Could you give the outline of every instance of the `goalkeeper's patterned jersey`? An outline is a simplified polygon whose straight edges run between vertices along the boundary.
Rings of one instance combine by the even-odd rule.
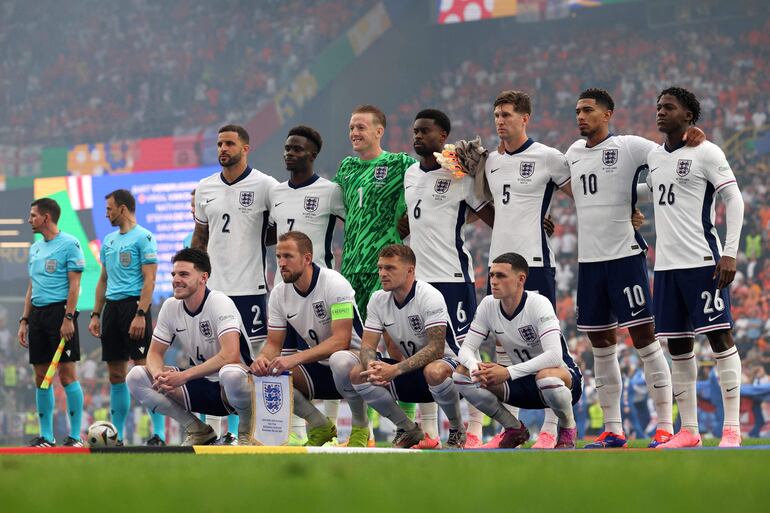
[[[402,242],[397,230],[397,221],[406,211],[403,193],[404,176],[407,168],[414,163],[415,159],[403,153],[392,153],[384,151],[377,159],[365,161],[353,156],[344,158],[334,179],[342,188],[345,207],[347,214],[345,225],[345,236],[341,268],[341,272],[345,277],[355,273],[376,273],[377,254],[384,245]]]

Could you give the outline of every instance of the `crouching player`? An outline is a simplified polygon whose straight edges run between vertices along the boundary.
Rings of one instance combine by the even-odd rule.
[[[529,432],[524,424],[503,407],[503,403],[526,409],[552,408],[559,420],[557,448],[574,448],[577,431],[572,407],[580,398],[582,391],[582,377],[566,347],[553,307],[547,297],[523,290],[529,271],[527,261],[517,253],[506,253],[493,260],[490,271],[491,295],[481,301],[458,357],[461,364],[454,373],[454,381],[460,393],[477,408],[504,426],[499,448],[515,448],[529,439]],[[477,350],[487,336],[493,336],[514,363],[507,367],[494,363],[481,363]]]
[[[133,367],[127,376],[127,384],[132,395],[145,407],[176,419],[185,429],[187,436],[182,446],[210,444],[218,438],[215,431],[191,412],[222,416],[234,413],[239,415],[238,434],[238,445],[255,445],[253,407],[254,385],[247,368],[252,362],[251,351],[240,315],[233,301],[223,293],[209,290],[206,285],[211,273],[211,265],[208,255],[199,249],[185,248],[173,256],[172,281],[174,296],[165,301],[160,311],[145,365]],[[179,344],[189,358],[192,366],[183,370],[163,366],[164,356],[171,344]]]
[[[396,425],[397,431],[392,446],[407,448],[419,443],[424,437],[423,429],[410,419],[398,405],[395,400],[411,403],[437,403],[445,413],[450,424],[450,430],[446,448],[462,449],[466,439],[461,413],[458,394],[452,382],[452,373],[456,366],[457,345],[444,298],[439,291],[429,284],[415,279],[415,255],[408,246],[393,244],[382,249],[379,254],[378,271],[383,290],[375,292],[369,301],[360,354],[360,363],[350,372],[350,378],[357,393],[373,408]],[[378,357],[376,349],[383,332],[387,332],[401,352],[402,361]],[[335,358],[342,358],[346,353],[342,353]]]
[[[343,358],[330,365],[330,358],[335,352],[359,347],[362,327],[355,302],[355,293],[349,282],[340,274],[332,269],[321,268],[313,262],[313,248],[311,240],[303,232],[289,231],[279,237],[276,252],[279,270],[283,279],[270,294],[267,342],[251,366],[252,372],[259,376],[278,374],[288,370],[298,370],[293,373],[294,399],[294,414],[306,420],[308,428],[308,446],[320,446],[336,437],[336,426],[311,403],[315,399],[347,399],[352,413],[352,430],[348,446],[366,447],[369,435],[365,404],[353,391],[347,377],[356,361]],[[286,337],[286,331],[289,324],[309,347],[287,356],[280,356]]]

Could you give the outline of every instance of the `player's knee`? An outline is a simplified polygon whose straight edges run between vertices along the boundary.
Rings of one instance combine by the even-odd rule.
[[[333,374],[336,375],[348,377],[352,369],[358,364],[358,360],[352,352],[348,351],[338,351],[329,356],[329,364]]]
[[[542,380],[548,378],[555,378],[561,381],[567,388],[571,387],[572,380],[570,374],[566,369],[558,368],[547,368],[541,370],[537,372],[535,377],[536,381]]]
[[[141,388],[147,388],[153,386],[148,372],[145,366],[134,366],[128,373],[126,376],[125,381],[130,391],[132,392]]]
[[[734,346],[734,343],[733,343],[730,330],[720,330],[716,331],[713,331],[706,334],[713,352],[723,352]]]
[[[219,371],[219,379],[223,386],[227,387],[232,386],[236,386],[247,377],[246,371],[240,364],[225,364]]]
[[[423,371],[426,381],[430,385],[439,385],[452,375],[452,368],[438,361],[435,361],[428,364]]]

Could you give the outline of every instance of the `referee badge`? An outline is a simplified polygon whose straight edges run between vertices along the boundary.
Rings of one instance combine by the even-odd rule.
[[[204,320],[199,323],[199,329],[202,335],[207,338],[210,338],[213,334],[211,325],[209,321],[208,320]]]
[[[531,177],[534,173],[535,167],[535,161],[526,161],[520,163],[520,174],[523,178],[527,178]]]
[[[55,259],[47,259],[45,262],[45,271],[48,273],[53,273],[56,271],[57,267],[57,260]]]
[[[314,315],[320,320],[325,320],[328,316],[326,305],[324,301],[319,301],[312,304]]]
[[[131,264],[132,258],[131,253],[127,251],[123,252],[119,252],[119,261],[122,266],[125,267],[129,266]]]
[[[319,205],[319,197],[311,196],[305,196],[304,201],[304,209],[308,212],[312,212],[316,211]]]
[[[252,205],[254,200],[254,191],[241,191],[239,197],[239,203],[244,207],[248,207]]]
[[[384,180],[387,176],[388,172],[388,167],[386,166],[376,166],[374,169],[374,178],[379,181],[380,181]]]
[[[602,159],[604,166],[612,166],[616,164],[618,159],[618,149],[603,149]]]
[[[447,193],[451,185],[451,180],[447,179],[437,179],[434,186],[434,190],[439,194],[443,194]]]
[[[677,165],[677,176],[684,177],[689,174],[691,167],[692,160],[679,159]]]
[[[423,329],[423,325],[421,317],[418,315],[412,315],[408,317],[409,323],[411,328],[416,334],[420,334]]]

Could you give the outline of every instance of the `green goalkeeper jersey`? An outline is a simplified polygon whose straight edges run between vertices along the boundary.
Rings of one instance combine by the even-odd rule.
[[[397,230],[397,222],[406,212],[403,186],[406,169],[417,160],[404,153],[392,153],[385,151],[374,160],[364,161],[354,156],[345,157],[333,181],[341,186],[346,209],[345,232],[341,271],[344,276],[349,276],[354,273],[376,273],[378,254],[381,248],[388,244],[402,242]]]

